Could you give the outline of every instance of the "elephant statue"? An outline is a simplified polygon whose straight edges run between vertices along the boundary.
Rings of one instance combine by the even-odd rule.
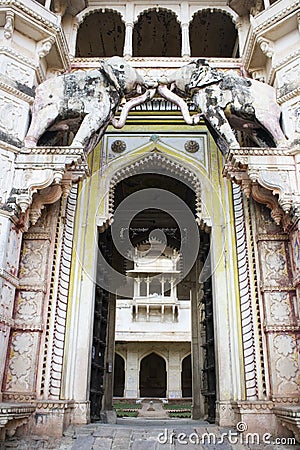
[[[263,147],[286,146],[288,142],[280,126],[280,119],[281,111],[276,101],[275,88],[258,81],[242,77],[236,72],[232,70],[224,72],[213,68],[203,59],[199,59],[182,67],[168,77],[159,78],[158,91],[160,95],[173,102],[179,106],[186,122],[193,125],[199,123],[201,117],[203,117],[214,139],[225,155],[230,148],[240,148],[234,130],[239,130],[249,134],[256,144]],[[182,97],[191,97],[199,113],[191,117],[187,105]],[[167,88],[171,83],[171,89]]]
[[[141,75],[125,61],[120,57],[115,56],[105,61],[101,59],[98,68],[90,70],[80,70],[63,74],[45,81],[37,87],[35,98],[32,109],[32,120],[24,142],[25,147],[35,147],[43,134],[47,131],[72,131],[75,135],[71,147],[84,147],[87,153],[99,142],[110,122],[117,128],[121,128],[125,124],[128,113],[131,108],[150,99],[155,95],[156,89],[147,89],[147,84]],[[121,103],[124,104],[119,120],[113,117]],[[142,95],[134,97],[138,93]],[[128,102],[126,96],[130,97]]]

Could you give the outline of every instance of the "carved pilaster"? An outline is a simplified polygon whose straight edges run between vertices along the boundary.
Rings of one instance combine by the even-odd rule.
[[[288,398],[287,402],[292,402],[298,398],[297,377],[297,360],[298,356],[297,337],[299,330],[299,320],[298,313],[295,308],[295,290],[293,283],[290,254],[289,237],[280,227],[275,225],[267,216],[265,208],[257,205],[256,210],[256,237],[260,270],[260,279],[261,305],[264,315],[264,329],[269,357],[270,391],[271,399],[275,402],[281,401],[283,397]]]
[[[24,235],[18,277],[18,284],[15,297],[10,335],[10,348],[7,353],[7,373],[3,384],[4,388],[3,399],[22,400],[22,396],[31,399],[35,398],[37,377],[39,349],[41,345],[41,339],[44,329],[44,316],[47,305],[49,293],[49,279],[51,272],[53,253],[53,243],[58,211],[58,203],[44,209],[39,221]]]

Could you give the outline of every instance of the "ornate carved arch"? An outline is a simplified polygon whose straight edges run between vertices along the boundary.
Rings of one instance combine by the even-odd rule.
[[[134,175],[153,171],[154,170],[166,175],[172,176],[176,175],[185,183],[191,187],[194,191],[196,196],[196,216],[199,220],[202,211],[201,204],[201,185],[199,175],[191,168],[183,165],[181,161],[176,160],[154,148],[150,153],[146,153],[142,157],[136,158],[130,163],[128,165],[128,161],[124,161],[124,165],[114,172],[110,179],[108,187],[109,195],[106,221],[97,224],[101,227],[109,225],[113,215],[114,209],[114,190],[116,185],[121,181]]]

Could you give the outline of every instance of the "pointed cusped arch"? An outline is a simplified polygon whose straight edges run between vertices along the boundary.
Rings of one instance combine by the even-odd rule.
[[[102,232],[110,225],[113,219],[114,203],[114,191],[117,184],[121,181],[134,175],[142,174],[146,172],[153,173],[154,168],[162,174],[180,179],[182,182],[187,184],[195,193],[195,206],[196,220],[200,227],[209,233],[210,232],[212,211],[211,197],[212,191],[211,181],[206,168],[197,161],[191,157],[184,155],[184,158],[179,154],[172,151],[162,143],[152,142],[144,146],[140,147],[124,156],[117,158],[113,160],[103,168],[98,190],[99,194],[102,193],[96,216],[96,223]]]
[[[186,184],[194,190],[196,194],[197,204],[197,213],[201,214],[201,186],[198,175],[184,166],[173,160],[164,154],[156,150],[155,150],[147,154],[144,157],[130,165],[118,171],[111,180],[111,190],[113,191],[114,187],[121,181],[131,176],[146,173],[159,173],[163,175],[178,177],[182,182]],[[114,204],[113,197],[110,198],[110,213],[113,213]]]
[[[175,11],[160,7],[155,8],[150,8],[141,12],[135,22],[133,32],[133,57],[177,57],[181,55],[181,26],[177,15]]]
[[[191,52],[191,57],[230,57],[237,56],[237,34],[236,25],[235,25],[237,16],[227,10],[219,8],[202,8],[195,12],[190,22],[189,29]]]
[[[75,57],[103,57],[122,56],[125,39],[125,24],[122,12],[112,9],[107,8],[103,9],[90,9],[86,10],[76,18],[79,25],[77,34],[76,49]]]

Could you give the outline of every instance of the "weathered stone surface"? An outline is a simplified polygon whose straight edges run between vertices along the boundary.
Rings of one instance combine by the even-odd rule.
[[[223,72],[213,68],[203,59],[199,59],[181,68],[165,80],[162,77],[161,82],[175,83],[179,96],[191,96],[200,114],[190,118],[189,113],[178,96],[163,86],[159,88],[161,95],[177,104],[181,109],[187,123],[197,123],[202,115],[205,119],[215,140],[223,152],[227,154],[228,148],[239,148],[240,146],[233,130],[240,130],[250,135],[253,140],[260,146],[274,146],[287,145],[287,141],[280,126],[280,108],[276,101],[275,89],[261,82],[242,77],[235,71]]]

